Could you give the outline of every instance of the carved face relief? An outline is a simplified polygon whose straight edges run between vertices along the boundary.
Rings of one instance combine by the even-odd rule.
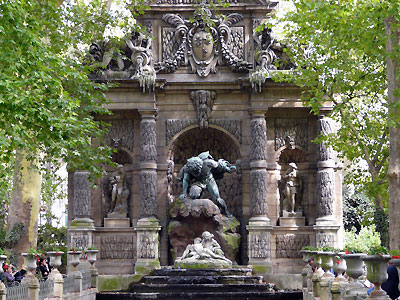
[[[193,53],[196,58],[201,61],[206,61],[213,56],[214,52],[213,50],[214,46],[212,38],[212,36],[208,33],[204,31],[199,31],[194,35],[192,43],[193,45]]]

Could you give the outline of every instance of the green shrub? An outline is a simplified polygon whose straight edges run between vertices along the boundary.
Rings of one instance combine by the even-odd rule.
[[[356,232],[356,228],[353,227],[350,231],[345,231],[345,249],[351,248],[358,249],[362,252],[368,252],[369,249],[376,246],[380,246],[381,244],[380,234],[376,230],[375,224],[370,226],[366,227],[363,226],[358,234]]]
[[[369,247],[367,254],[370,255],[385,255],[389,254],[389,250],[387,248],[380,245],[376,245],[378,246],[374,246],[370,248]]]

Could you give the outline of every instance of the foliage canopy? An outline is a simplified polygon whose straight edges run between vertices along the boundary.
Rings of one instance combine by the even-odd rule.
[[[297,66],[292,74],[286,75],[277,75],[278,80],[288,80],[305,89],[301,99],[315,114],[319,114],[321,106],[330,104],[333,109],[330,116],[341,124],[337,133],[329,136],[319,137],[317,141],[325,140],[334,146],[336,151],[349,162],[347,181],[357,185],[361,184],[369,197],[376,200],[376,204],[382,208],[387,207],[388,191],[387,193],[388,143],[389,122],[388,115],[386,59],[387,55],[385,48],[386,39],[384,21],[389,13],[390,1],[368,0],[352,1],[316,0],[294,0],[295,9],[279,19],[279,22],[286,22],[284,42],[288,45],[287,51]]]

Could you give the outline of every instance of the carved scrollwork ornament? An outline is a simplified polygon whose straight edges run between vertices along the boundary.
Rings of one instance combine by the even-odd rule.
[[[213,17],[206,1],[202,1],[196,10],[193,22],[186,20],[178,14],[167,14],[163,16],[163,21],[175,27],[175,38],[179,44],[178,50],[172,57],[168,58],[163,61],[156,64],[156,68],[158,72],[163,72],[172,73],[181,65],[188,61],[191,73],[196,73],[201,77],[205,77],[212,73],[217,73],[217,64],[225,64],[234,71],[241,72],[246,72],[251,68],[251,64],[237,57],[232,51],[231,47],[228,46],[232,35],[230,27],[243,20],[243,16],[237,13],[233,13],[217,19]],[[210,26],[203,21],[203,16],[207,16],[211,18],[215,26]]]
[[[272,47],[275,41],[271,35],[271,29],[264,27],[262,31],[254,31],[253,38],[257,45],[255,50],[254,59],[255,67],[255,71],[252,72],[249,77],[252,86],[256,92],[261,92],[262,86],[268,77],[270,79],[270,70],[275,70],[277,69],[274,63],[278,57],[272,49]]]

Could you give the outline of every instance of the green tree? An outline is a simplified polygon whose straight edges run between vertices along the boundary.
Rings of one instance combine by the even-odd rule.
[[[285,42],[288,46],[287,51],[297,66],[291,74],[278,76],[277,80],[288,80],[305,89],[301,97],[305,104],[317,115],[323,103],[330,103],[332,107],[331,117],[342,124],[337,133],[330,136],[319,137],[317,141],[327,140],[349,163],[349,174],[346,178],[347,182],[362,186],[368,197],[375,200],[377,215],[384,215],[383,210],[388,207],[388,184],[389,132],[390,123],[388,116],[389,107],[387,94],[386,39],[384,20],[388,17],[388,7],[396,1],[362,0],[356,2],[348,0],[341,1],[327,0],[294,0],[295,9],[281,18],[278,22],[287,22],[285,29]],[[377,224],[378,231],[382,233],[386,224],[384,220],[381,225]]]
[[[131,9],[110,10],[111,1],[95,0],[90,1],[72,0],[64,1],[54,0],[40,1],[16,0],[10,1],[0,0],[0,157],[1,167],[6,170],[10,168],[15,157],[14,193],[10,203],[9,226],[8,235],[16,228],[20,228],[22,236],[19,242],[23,245],[13,247],[19,251],[36,246],[37,224],[41,179],[39,169],[51,163],[57,170],[60,160],[67,161],[70,170],[85,169],[95,175],[101,173],[101,164],[110,162],[110,149],[99,143],[97,147],[93,147],[93,141],[101,141],[106,126],[95,121],[95,115],[110,113],[103,107],[106,102],[105,93],[109,85],[90,80],[88,76],[94,67],[84,63],[86,51],[91,42],[104,39],[103,33],[109,32],[108,38],[110,44],[118,45],[120,38],[135,27],[134,16],[143,12],[145,1],[118,1],[120,5]],[[2,175],[2,182],[6,182],[6,175]],[[114,31],[121,34],[113,36]],[[35,180],[30,182],[29,177]]]

